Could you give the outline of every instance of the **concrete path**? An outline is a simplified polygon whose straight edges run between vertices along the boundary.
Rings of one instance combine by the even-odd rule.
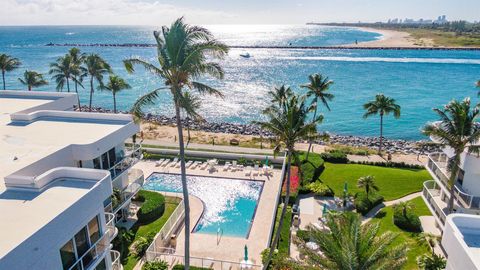
[[[382,209],[385,207],[394,205],[395,204],[402,202],[409,201],[416,198],[421,196],[422,192],[417,192],[405,196],[395,200],[383,202],[382,204],[378,205],[367,213],[366,215],[361,218],[363,218],[362,223],[363,224],[368,222],[377,215],[380,211]]]

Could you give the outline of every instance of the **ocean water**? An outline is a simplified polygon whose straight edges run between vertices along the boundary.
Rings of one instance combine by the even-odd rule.
[[[225,235],[239,237],[247,237],[254,217],[257,205],[263,186],[263,182],[246,180],[237,180],[213,177],[207,177],[187,175],[189,193],[199,198],[204,204],[204,211],[202,216],[195,227],[194,232],[210,234],[216,234],[220,230]],[[172,174],[154,173],[147,178],[144,189],[150,190],[170,192],[181,192],[182,190],[180,175]]]
[[[283,84],[291,85],[297,92],[303,92],[299,85],[307,82],[308,74],[323,73],[335,82],[331,89],[335,96],[329,112],[322,108],[325,119],[319,130],[348,135],[377,136],[379,131],[379,118],[363,119],[362,104],[374,98],[376,93],[383,93],[396,99],[402,108],[402,117],[397,120],[390,116],[385,119],[385,136],[400,139],[424,139],[419,130],[425,123],[437,119],[431,108],[442,106],[453,98],[460,99],[469,96],[477,103],[475,82],[480,79],[480,51],[354,50],[251,49],[231,49],[230,53],[221,63],[226,72],[225,79],[220,81],[209,78],[201,79],[225,93],[225,99],[205,97],[200,111],[208,121],[245,123],[262,118],[260,112],[268,103],[266,92],[276,86]],[[68,47],[46,47],[46,43],[153,43],[152,27],[97,26],[89,27],[71,26],[39,27],[0,27],[0,52],[5,52],[21,59],[24,63],[22,68],[7,74],[7,87],[11,89],[23,89],[17,78],[21,76],[25,69],[31,69],[47,74],[50,63],[68,51]],[[231,45],[277,45],[314,46],[337,45],[379,39],[382,35],[350,28],[341,28],[317,26],[273,26],[235,25],[231,26],[208,26],[217,38]],[[98,53],[112,65],[114,72],[126,78],[133,88],[120,93],[117,98],[119,110],[128,110],[138,96],[162,85],[162,81],[140,69],[134,74],[127,74],[121,61],[131,56],[139,56],[155,63],[155,48],[93,47],[81,47],[82,51]],[[158,104],[147,109],[152,113],[174,115],[170,94],[166,91],[160,96]],[[112,98],[108,92],[95,91],[93,105],[112,108]],[[80,90],[82,103],[88,102],[88,90]],[[44,91],[56,89],[53,83],[37,90]],[[247,60],[238,55],[248,52],[253,56]]]

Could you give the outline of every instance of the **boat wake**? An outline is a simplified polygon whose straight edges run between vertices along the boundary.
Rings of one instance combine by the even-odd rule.
[[[284,57],[279,57],[279,59],[292,60],[300,60],[323,61],[329,61],[352,62],[381,62],[404,63],[422,63],[445,64],[480,64],[480,59],[462,59],[440,58],[395,58],[373,57],[329,57],[315,56],[295,57],[291,57],[288,56]]]

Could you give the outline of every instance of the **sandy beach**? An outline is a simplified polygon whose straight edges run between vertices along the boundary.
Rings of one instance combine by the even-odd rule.
[[[383,36],[380,39],[372,41],[365,42],[361,42],[357,44],[353,44],[343,45],[346,47],[431,47],[434,45],[432,40],[427,39],[423,39],[419,40],[412,37],[409,33],[395,30],[378,29],[366,27],[356,27],[363,31],[379,33]]]

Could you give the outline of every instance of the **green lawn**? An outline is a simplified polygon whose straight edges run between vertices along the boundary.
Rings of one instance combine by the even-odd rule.
[[[423,169],[406,169],[390,168],[366,165],[354,164],[339,164],[325,163],[325,171],[321,174],[320,179],[334,190],[335,194],[339,195],[343,193],[344,183],[347,180],[349,192],[353,194],[361,190],[357,186],[357,181],[361,176],[371,175],[375,177],[376,183],[379,188],[379,192],[385,199],[387,201],[393,200],[415,192],[421,191],[423,182],[432,178],[427,171]]]
[[[135,238],[134,242],[140,237],[144,237],[153,232],[157,233],[161,229],[173,212],[178,205],[178,201],[174,200],[166,200],[165,210],[162,216],[154,221],[148,224],[138,226],[134,225],[132,229],[135,233]],[[125,270],[130,270],[134,268],[138,261],[137,257],[131,254],[130,254],[124,267]]]
[[[288,256],[289,252],[290,240],[290,230],[292,218],[292,210],[290,206],[288,206],[287,209],[282,226],[278,245],[278,249],[279,253]],[[278,229],[281,214],[283,206],[281,204],[277,209],[275,224],[275,225],[272,237],[272,242],[274,238]]]
[[[425,253],[429,252],[429,247],[425,245],[420,245],[418,241],[414,238],[419,234],[417,233],[412,233],[404,231],[397,227],[393,222],[393,207],[386,207],[371,221],[376,222],[380,222],[380,233],[390,231],[399,234],[395,242],[396,244],[405,243],[409,249],[407,255],[407,262],[404,269],[418,269],[416,261],[417,257]],[[420,216],[431,215],[431,214],[421,197],[419,197],[412,200],[411,201],[415,206],[414,212]]]

